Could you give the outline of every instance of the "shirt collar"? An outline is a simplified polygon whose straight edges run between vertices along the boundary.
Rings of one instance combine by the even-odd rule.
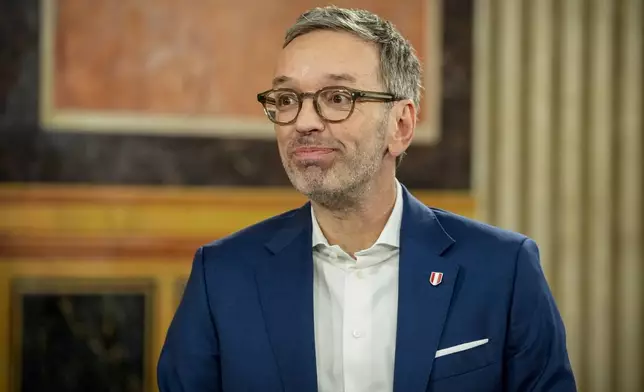
[[[398,248],[400,244],[400,231],[403,211],[402,186],[396,178],[396,198],[394,206],[389,218],[375,244],[384,244]],[[315,247],[318,245],[330,246],[319,225],[313,208],[311,206],[312,226],[312,246]]]

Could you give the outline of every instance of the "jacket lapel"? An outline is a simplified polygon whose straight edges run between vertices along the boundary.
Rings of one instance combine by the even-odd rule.
[[[403,217],[401,228],[401,237],[399,281],[398,317],[394,377],[394,392],[420,392],[426,390],[431,370],[454,289],[459,268],[458,264],[449,262],[442,258],[443,253],[455,242],[444,230],[433,212],[413,197],[405,189]],[[441,283],[435,286],[430,283],[431,272],[439,272],[443,274]]]
[[[310,204],[307,204],[285,219],[284,228],[276,233],[266,246],[272,255],[270,259],[258,264],[256,276],[260,297],[260,301],[269,337],[280,373],[285,392],[316,391],[317,385],[314,329],[313,294],[313,270]]]

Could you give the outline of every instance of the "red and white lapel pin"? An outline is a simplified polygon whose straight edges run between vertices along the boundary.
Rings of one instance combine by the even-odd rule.
[[[430,284],[431,284],[434,286],[438,286],[442,281],[443,277],[443,273],[441,272],[432,272],[429,279]]]

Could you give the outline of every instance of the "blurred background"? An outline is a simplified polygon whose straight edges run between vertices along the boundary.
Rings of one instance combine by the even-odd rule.
[[[328,4],[322,1],[192,0],[1,0],[0,5],[0,391],[156,391],[155,366],[165,333],[180,298],[197,247],[269,216],[301,205],[305,200],[292,190],[281,166],[270,125],[254,95],[268,88],[285,29],[307,8]],[[399,178],[422,202],[533,236],[540,245],[543,266],[566,323],[569,351],[581,391],[644,391],[644,173],[642,0],[409,0],[396,4],[387,0],[338,0],[335,5],[369,9],[393,21],[416,48],[425,66],[425,92],[418,135],[399,171]]]

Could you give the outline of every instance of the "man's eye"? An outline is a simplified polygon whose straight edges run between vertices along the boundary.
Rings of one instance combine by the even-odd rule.
[[[341,91],[332,91],[327,94],[326,99],[328,103],[336,105],[345,105],[350,103],[351,101],[351,97],[347,92]]]
[[[332,96],[332,101],[335,103],[343,103],[347,101],[348,99],[349,98],[344,95],[340,94],[336,94]]]
[[[285,107],[290,106],[296,104],[296,98],[291,95],[282,95],[277,98],[277,106],[281,107]]]

